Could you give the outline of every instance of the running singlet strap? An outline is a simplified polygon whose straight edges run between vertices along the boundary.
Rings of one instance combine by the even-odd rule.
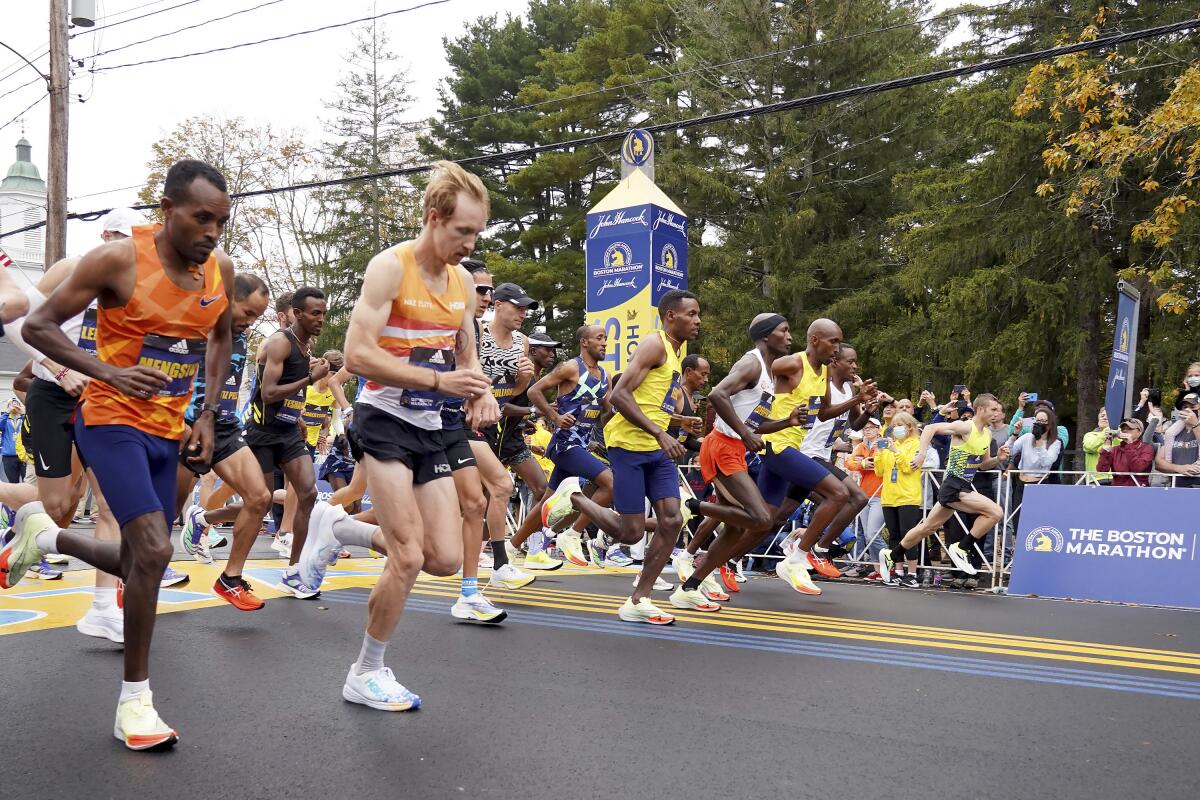
[[[945,474],[947,478],[954,477],[970,482],[984,459],[989,453],[992,440],[991,432],[988,428],[978,429],[972,423],[972,432],[966,441],[960,444],[952,444],[948,455]]]
[[[656,425],[665,431],[669,427],[670,417],[675,411],[682,398],[680,357],[662,330],[657,332],[663,344],[666,355],[663,364],[648,371],[641,384],[633,390],[633,397],[644,414]],[[604,437],[608,447],[643,452],[661,449],[659,443],[648,433],[627,420],[622,414],[616,413],[604,428]]]
[[[807,408],[803,425],[790,427],[763,437],[777,452],[790,446],[799,449],[813,425],[817,422],[818,413],[828,385],[828,366],[823,364],[819,369],[813,369],[806,354],[802,352],[798,355],[803,365],[803,373],[796,387],[785,395],[776,397],[771,410],[770,419],[775,420],[787,419],[798,405]]]
[[[380,335],[379,343],[382,348],[406,363],[440,372],[452,371],[455,367],[455,347],[469,299],[457,266],[446,264],[447,286],[443,292],[435,294],[426,286],[412,251],[414,244],[410,241],[396,246],[392,251],[402,272],[398,293],[392,304],[389,317]],[[368,381],[364,390],[356,400],[378,409],[424,430],[441,430],[441,411],[446,395],[430,390],[402,389]],[[475,302],[473,292],[470,301]]]
[[[161,225],[134,226],[132,240],[136,255],[137,282],[127,305],[115,308],[97,308],[97,356],[103,361],[121,369],[137,364],[152,367],[168,374],[168,384],[151,399],[133,398],[100,381],[90,381],[81,399],[84,425],[126,425],[154,436],[176,440],[182,437],[185,411],[191,397],[193,380],[204,368],[204,343],[228,304],[217,258],[211,253],[203,265],[203,289],[192,291],[175,286],[162,268],[153,237]]]
[[[558,449],[565,449],[577,446],[586,448],[591,444],[603,407],[603,401],[609,390],[609,378],[603,366],[597,366],[599,376],[592,376],[582,358],[577,356],[575,360],[579,371],[579,379],[573,392],[558,395],[556,399],[556,410],[561,415],[571,415],[575,417],[576,424],[567,430],[557,429],[552,434],[552,446]]]
[[[525,352],[525,335],[519,331],[512,331],[512,345],[502,348],[497,345],[490,328],[484,330],[480,342],[480,361],[483,372],[492,382],[492,393],[500,407],[516,399],[516,386],[519,361]]]
[[[746,353],[757,358],[760,368],[759,378],[756,385],[739,391],[730,397],[730,401],[738,418],[742,420],[753,433],[769,418],[774,399],[774,379],[760,351],[756,348]],[[738,439],[739,437],[732,427],[717,415],[714,426],[720,432],[731,438]]]
[[[271,431],[283,432],[296,427],[304,410],[305,388],[298,389],[283,400],[272,403],[265,403],[262,393],[263,378],[265,370],[265,362],[257,364],[257,379],[251,404],[250,426]],[[290,343],[290,350],[284,361],[278,382],[279,386],[298,382],[309,374],[309,357],[301,348],[294,334],[288,328],[281,331]]]
[[[848,410],[837,417],[825,420],[817,420],[800,446],[800,452],[813,458],[830,459],[833,444],[848,424],[850,411]],[[840,387],[830,382],[830,398],[833,405],[844,403],[852,397],[853,384],[847,383]]]
[[[247,338],[244,333],[233,337],[229,374],[222,388],[219,401],[221,422],[237,421],[237,403],[246,360],[247,348]],[[191,399],[185,417],[189,424],[197,419],[205,401],[206,381],[203,371],[199,371],[196,378]]]

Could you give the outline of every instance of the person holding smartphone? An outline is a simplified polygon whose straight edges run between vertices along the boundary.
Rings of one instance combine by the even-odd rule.
[[[1181,396],[1179,404],[1180,418],[1168,429],[1154,462],[1158,470],[1164,473],[1174,475],[1176,487],[1200,488],[1200,411],[1200,393],[1190,392]]]
[[[1142,440],[1144,426],[1140,420],[1130,417],[1122,422],[1116,432],[1110,430],[1106,432],[1105,443],[1098,460],[1098,469],[1102,472],[1111,472],[1111,486],[1147,486],[1149,482],[1149,473],[1154,463],[1155,455],[1154,448]]]

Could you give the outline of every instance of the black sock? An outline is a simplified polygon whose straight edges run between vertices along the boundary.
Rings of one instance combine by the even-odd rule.
[[[238,585],[241,576],[229,576],[226,572],[222,572],[219,577],[220,581],[227,587],[231,588]]]
[[[699,589],[703,579],[698,577],[694,572],[693,575],[684,582],[682,588],[686,591],[691,591]]]
[[[899,541],[894,545],[893,545],[890,551],[896,564],[902,563],[905,559],[906,548],[903,547]]]
[[[839,543],[835,543],[829,547],[825,555],[826,558],[831,561],[845,556],[849,551],[844,546]]]
[[[505,544],[505,540],[499,540],[497,541],[490,541],[490,546],[492,550],[494,561],[494,569],[499,569],[508,564],[508,559]]]

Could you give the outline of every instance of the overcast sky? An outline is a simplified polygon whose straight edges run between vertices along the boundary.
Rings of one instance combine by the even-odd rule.
[[[270,0],[200,0],[172,10],[186,0],[97,0],[99,23],[131,20],[106,30],[78,35],[86,28],[72,28],[71,56],[86,62],[72,81],[72,97],[82,93],[88,101],[70,107],[69,211],[81,211],[136,203],[137,188],[108,191],[144,182],[151,145],[185,118],[198,114],[245,118],[252,123],[305,130],[314,144],[320,136],[324,100],[334,96],[336,78],[345,68],[343,57],[352,45],[352,26],[228,52],[93,74],[87,71],[93,54],[259,5]],[[424,0],[379,0],[375,3],[278,0],[268,7],[95,59],[98,65],[122,64],[246,42],[418,5]],[[485,14],[522,13],[528,0],[453,0],[380,20],[392,36],[392,47],[410,67],[413,119],[424,119],[436,112],[436,86],[449,72],[441,46],[442,38],[458,36],[467,22]],[[48,36],[48,0],[2,0],[0,40],[31,58],[41,70],[49,71],[46,56]],[[26,114],[25,134],[33,146],[33,160],[45,178],[49,105],[44,100]],[[0,125],[6,122],[44,93],[44,84],[37,82],[0,100]],[[68,228],[68,252],[81,253],[99,241],[99,224],[72,221]],[[21,127],[15,124],[0,131],[0,170],[12,162]],[[27,65],[0,83],[0,96],[36,76]],[[21,64],[12,54],[0,48],[0,77]],[[131,18],[163,9],[172,9],[144,19]]]

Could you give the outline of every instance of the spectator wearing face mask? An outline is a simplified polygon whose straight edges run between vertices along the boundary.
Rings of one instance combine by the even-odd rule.
[[[1194,362],[1188,366],[1182,385],[1182,390],[1176,400],[1175,407],[1177,411],[1182,410],[1183,400],[1188,394],[1196,393],[1200,395],[1200,362]]]
[[[909,413],[899,411],[893,419],[892,438],[883,449],[878,450],[873,461],[875,474],[882,482],[881,501],[891,543],[898,542],[921,520],[921,469],[912,469],[912,463],[920,448],[919,428],[915,418]],[[911,588],[915,585],[920,546],[905,550],[906,571],[902,579],[903,585]],[[889,576],[881,575],[885,583],[893,583]]]
[[[1168,429],[1154,462],[1159,471],[1174,476],[1176,487],[1200,488],[1200,452],[1197,447],[1200,442],[1200,393],[1190,392],[1181,396],[1179,403],[1179,418]]]
[[[1030,431],[1018,437],[1011,451],[1012,472],[1016,473],[1016,480],[1012,481],[1012,508],[1017,509],[1022,505],[1025,486],[1032,483],[1048,483],[1055,464],[1061,455],[1063,442],[1058,435],[1057,419],[1052,410],[1040,406],[1032,421]],[[1014,525],[1019,530],[1019,513],[1014,515]]]
[[[1033,419],[1025,417],[1025,409],[1030,403],[1027,392],[1022,392],[1019,396],[1017,408],[1009,425],[1009,438],[1017,437],[1029,431],[1033,424]],[[1056,416],[1056,411],[1053,402],[1047,399],[1040,399],[1034,404],[1035,412],[1044,408]],[[1066,449],[1069,443],[1069,435],[1065,426],[1057,425],[1058,440],[1062,443],[1062,448]]]
[[[1111,486],[1147,486],[1149,482],[1149,473],[1154,463],[1155,457],[1154,448],[1142,440],[1144,429],[1143,423],[1138,419],[1131,417],[1121,423],[1115,437],[1112,430],[1107,431],[1105,446],[1099,456],[1097,467],[1101,472],[1111,472]],[[1137,473],[1137,475],[1128,475],[1120,473]]]
[[[860,477],[860,488],[868,498],[868,503],[856,518],[855,525],[858,558],[864,561],[864,554],[871,564],[878,562],[883,543],[882,529],[884,525],[881,495],[882,482],[875,472],[874,457],[882,445],[881,422],[876,418],[870,418],[862,431],[862,440],[856,444],[851,454],[846,461],[847,472],[857,472]],[[850,572],[857,577],[867,577],[874,569],[865,565]]]

